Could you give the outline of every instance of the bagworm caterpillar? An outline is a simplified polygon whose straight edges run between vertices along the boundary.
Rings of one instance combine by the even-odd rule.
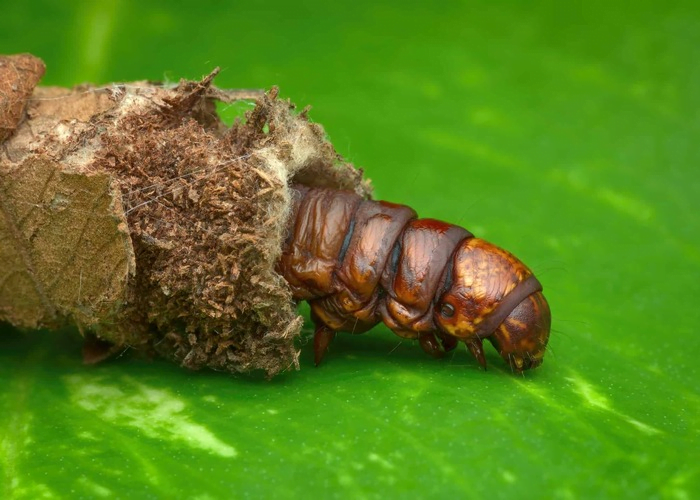
[[[539,366],[542,362],[550,332],[551,314],[540,284],[531,271],[512,254],[471,234],[467,229],[433,219],[420,219],[414,210],[406,206],[380,201],[365,200],[352,192],[294,186],[294,204],[278,269],[290,285],[295,300],[308,300],[315,325],[314,346],[316,366],[320,363],[337,332],[363,333],[381,321],[400,337],[419,340],[420,345],[430,356],[439,357],[462,341],[483,368],[487,366],[481,341],[488,339],[515,373]]]

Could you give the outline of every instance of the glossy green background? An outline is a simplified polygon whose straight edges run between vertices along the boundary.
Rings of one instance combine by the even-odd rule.
[[[47,62],[46,84],[198,78],[218,64],[223,70],[216,83],[223,87],[267,87],[276,84],[299,105],[314,104],[310,117],[324,125],[339,152],[366,169],[379,197],[412,205],[423,215],[459,223],[520,256],[542,280],[555,317],[551,349],[541,370],[516,378],[489,350],[490,371],[482,373],[464,350],[437,362],[381,327],[362,337],[337,339],[323,368],[313,369],[309,344],[303,348],[300,371],[268,381],[209,372],[190,373],[168,364],[128,358],[90,368],[81,366],[76,332],[22,334],[3,326],[0,342],[0,498],[65,497],[210,498],[279,496],[370,497],[421,496],[694,498],[700,494],[700,378],[697,364],[700,284],[699,192],[700,188],[700,9],[695,2],[587,2],[584,8],[561,2],[444,2],[438,5],[316,2],[164,2],[1,2],[0,7],[0,53],[32,51]]]

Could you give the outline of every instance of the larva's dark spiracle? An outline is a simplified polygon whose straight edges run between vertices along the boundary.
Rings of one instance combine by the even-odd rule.
[[[487,367],[482,342],[487,338],[516,373],[542,364],[550,332],[551,314],[540,284],[531,271],[512,254],[473,235],[461,227],[431,219],[419,219],[412,208],[387,202],[365,200],[351,192],[294,186],[294,206],[283,251],[278,268],[291,287],[295,299],[308,301],[316,328],[314,337],[315,363],[319,364],[337,331],[363,333],[381,321],[400,337],[418,339],[422,348],[431,355],[438,358],[462,341],[481,365]]]

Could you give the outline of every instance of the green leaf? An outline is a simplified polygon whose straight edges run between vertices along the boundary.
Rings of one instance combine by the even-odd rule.
[[[75,331],[21,333],[3,325],[0,334],[0,498],[148,497],[169,498],[423,496],[694,498],[700,494],[699,461],[700,378],[695,354],[698,348],[700,245],[698,217],[700,138],[700,11],[695,3],[595,2],[580,6],[559,2],[488,2],[378,5],[374,2],[300,4],[185,2],[177,9],[167,2],[114,1],[103,9],[95,3],[16,2],[2,7],[0,49],[6,53],[30,51],[46,59],[46,85],[202,76],[217,64],[224,69],[217,82],[222,87],[266,88],[276,84],[299,105],[314,104],[310,117],[323,124],[340,152],[365,169],[381,198],[412,205],[422,215],[458,223],[518,255],[540,278],[553,311],[554,333],[543,367],[522,377],[513,376],[491,349],[486,373],[462,350],[440,362],[427,358],[413,342],[401,341],[382,326],[363,336],[339,336],[321,368],[314,369],[309,345],[303,346],[300,370],[270,381],[211,372],[190,373],[168,363],[129,356],[93,368],[80,365],[80,339]]]

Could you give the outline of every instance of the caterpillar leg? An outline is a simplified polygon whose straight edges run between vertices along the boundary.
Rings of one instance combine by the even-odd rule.
[[[321,362],[332,340],[335,338],[336,332],[322,323],[317,323],[314,338],[314,358],[315,366],[318,366]]]
[[[453,350],[457,347],[458,343],[458,339],[452,336],[443,334],[438,330],[437,335],[442,345],[445,352],[449,352]]]
[[[444,356],[444,352],[440,346],[435,336],[432,332],[425,332],[420,334],[419,339],[419,343],[423,350],[428,354],[435,358],[440,358]]]
[[[486,370],[487,366],[485,355],[483,349],[482,340],[478,337],[471,340],[465,342],[467,347],[471,353],[476,359],[482,367]]]
[[[109,358],[115,351],[115,345],[110,342],[100,339],[96,335],[86,332],[82,348],[82,355],[84,364],[96,364]]]

